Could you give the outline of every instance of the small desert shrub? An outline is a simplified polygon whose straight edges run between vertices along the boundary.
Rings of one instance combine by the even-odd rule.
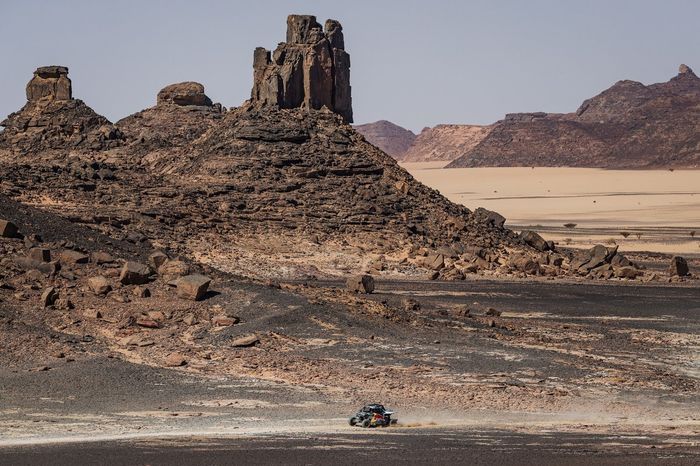
[[[691,238],[694,238],[696,233],[696,231],[691,231],[689,234]]]
[[[626,231],[621,231],[623,232],[618,233],[625,238],[628,238],[629,237],[631,233]]]
[[[572,243],[572,239],[570,238],[565,238],[564,240],[565,244],[570,245]]]
[[[642,236],[642,233],[638,233],[640,232],[636,233],[635,234],[638,240],[640,240]]]
[[[565,227],[571,229],[575,228],[578,225],[575,223],[567,223],[563,225]]]

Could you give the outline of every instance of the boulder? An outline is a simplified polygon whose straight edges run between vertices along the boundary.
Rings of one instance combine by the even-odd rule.
[[[371,275],[365,274],[348,278],[346,285],[349,291],[357,293],[370,294],[374,291],[375,287],[374,279]]]
[[[422,259],[421,263],[422,263],[423,267],[427,268],[431,270],[438,271],[445,267],[445,255],[438,253],[432,253]]]
[[[158,270],[165,262],[169,260],[168,256],[164,253],[160,251],[156,251],[150,255],[148,260],[150,265],[154,270]]]
[[[503,228],[506,220],[502,215],[496,212],[488,210],[482,207],[478,207],[474,212],[474,215],[478,221],[483,223],[490,224],[498,228]]]
[[[43,307],[48,307],[53,305],[59,297],[58,291],[54,287],[50,287],[45,289],[41,296],[41,303]]]
[[[212,318],[212,325],[222,327],[233,326],[241,320],[237,316],[217,315]]]
[[[70,264],[87,264],[89,261],[89,256],[85,254],[78,251],[68,249],[61,252],[60,257],[63,262]]]
[[[93,252],[91,258],[93,263],[98,264],[96,265],[109,264],[114,263],[115,261],[112,255],[108,253],[104,252]]]
[[[181,298],[197,301],[202,299],[206,294],[211,281],[211,279],[203,275],[196,274],[192,275],[189,275],[182,277],[177,280],[177,295]]]
[[[18,235],[18,229],[16,225],[11,222],[6,220],[0,219],[0,237],[9,238],[16,238]]]
[[[52,276],[57,274],[60,270],[60,264],[57,262],[50,262],[48,263],[39,261],[26,257],[16,257],[14,260],[17,265],[21,268],[26,271],[36,270],[40,272],[46,276]]]
[[[182,83],[171,84],[160,90],[157,96],[157,105],[161,105],[174,104],[180,106],[213,106],[212,101],[205,94],[203,85],[196,82],[180,82]]]
[[[679,256],[673,256],[670,263],[669,270],[669,274],[671,277],[678,276],[682,277],[689,275],[689,268],[687,262],[683,257]]]
[[[28,256],[29,259],[39,262],[43,262],[46,263],[51,262],[51,253],[49,249],[43,248],[35,248],[30,249]]]
[[[238,337],[232,340],[231,345],[234,347],[248,347],[256,345],[259,341],[258,335],[253,334],[249,335]]]
[[[525,254],[512,254],[509,260],[509,265],[513,268],[519,271],[524,272],[531,275],[537,275],[540,271],[540,264],[531,257]]]
[[[127,261],[122,268],[119,278],[119,281],[124,285],[139,285],[148,283],[153,272],[148,266],[137,262]]]
[[[88,279],[88,285],[91,290],[97,295],[105,295],[110,292],[112,288],[107,278],[103,276],[95,276]]]
[[[520,236],[523,241],[527,244],[536,249],[543,252],[547,251],[551,249],[550,244],[546,241],[537,233],[530,230],[526,230],[521,232]]]
[[[182,354],[178,353],[171,353],[165,358],[164,363],[166,367],[178,367],[183,366],[187,364],[187,360]]]
[[[165,281],[171,281],[183,276],[190,274],[190,268],[188,264],[183,261],[177,260],[169,260],[164,263],[158,268],[158,274],[162,276]]]

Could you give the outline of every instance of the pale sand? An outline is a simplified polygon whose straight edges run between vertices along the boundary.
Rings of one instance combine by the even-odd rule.
[[[598,242],[615,242],[626,250],[700,254],[700,170],[611,170],[576,168],[483,168],[443,169],[444,162],[427,162],[402,164],[416,179],[438,190],[452,201],[463,204],[470,208],[482,207],[499,212],[507,218],[507,224],[513,227],[534,226],[547,238],[576,247],[586,247]],[[562,227],[567,223],[578,224],[572,229]],[[629,238],[622,237],[621,232],[630,232]],[[697,231],[697,236],[691,237],[691,231]]]

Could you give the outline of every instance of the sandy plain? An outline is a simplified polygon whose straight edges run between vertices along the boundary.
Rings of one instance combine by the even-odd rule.
[[[401,164],[419,181],[439,191],[451,200],[473,208],[479,206],[499,212],[506,217],[508,226],[514,229],[533,228],[547,238],[571,247],[586,248],[598,243],[619,244],[622,251],[649,251],[700,256],[700,170],[611,170],[580,168],[479,168],[443,169],[444,161]]]

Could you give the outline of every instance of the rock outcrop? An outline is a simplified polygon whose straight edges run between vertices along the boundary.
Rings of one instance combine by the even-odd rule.
[[[183,82],[174,84],[167,86],[160,91],[157,96],[157,105],[162,105],[173,104],[181,106],[212,106],[213,104],[209,97],[204,92],[204,86],[196,82]]]
[[[281,42],[273,53],[261,47],[255,48],[253,61],[254,81],[251,98],[254,105],[273,106],[285,109],[293,108],[318,109],[325,107],[341,115],[346,122],[353,122],[350,80],[350,56],[344,49],[344,40],[342,27],[338,21],[328,19],[323,29],[314,16],[298,15],[290,15],[287,20],[287,41]]]
[[[38,68],[34,73],[34,76],[26,86],[26,92],[27,100],[31,102],[44,99],[51,100],[68,101],[72,99],[72,86],[71,81],[68,77],[68,68],[63,66],[47,66]]]
[[[510,114],[497,123],[485,139],[447,167],[510,166],[560,166],[614,168],[694,168],[700,166],[700,80],[687,65],[681,65],[678,75],[666,82],[646,86],[635,81],[620,81],[602,93],[583,102],[576,112],[567,114],[528,113]]]
[[[369,142],[397,160],[403,160],[405,154],[413,144],[417,136],[411,131],[386,120],[381,120],[377,122],[354,126],[355,130],[364,136]]]
[[[0,134],[0,148],[23,154],[55,150],[66,151],[76,148],[95,150],[100,150],[116,147],[122,143],[122,134],[104,117],[99,115],[83,102],[72,97],[72,86],[68,74],[68,68],[61,66],[39,67],[26,87],[27,104],[20,110],[8,116],[0,125],[6,127]]]
[[[162,149],[171,149],[177,147],[182,147],[196,140],[220,120],[225,110],[219,103],[215,103],[206,95],[204,86],[196,82],[184,82],[169,85],[160,90],[157,95],[157,105],[133,114],[118,121],[116,125],[126,138],[128,145],[124,152],[126,158],[137,157]],[[157,164],[157,160],[151,158],[147,162]]]

